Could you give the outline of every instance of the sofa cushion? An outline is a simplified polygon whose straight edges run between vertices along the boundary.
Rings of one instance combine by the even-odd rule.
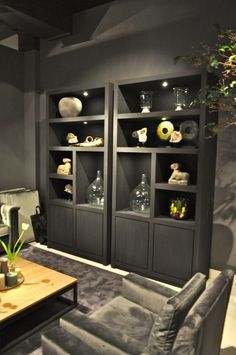
[[[197,354],[202,355],[215,354],[219,354],[224,323],[228,302],[234,276],[234,272],[231,270],[224,270],[213,280],[209,282],[206,289],[196,302],[188,314],[176,338],[174,346],[172,350],[173,354],[178,355],[182,355]]]
[[[92,313],[93,314],[89,317],[106,324],[115,333],[121,333],[125,334],[127,338],[133,338],[140,346],[140,351],[147,343],[149,336],[154,320],[154,314],[146,309],[125,298],[121,296],[117,296],[117,297],[104,306]]]
[[[176,335],[188,312],[205,288],[206,284],[206,276],[200,273],[197,273],[192,277],[178,293],[167,300],[162,309],[160,313],[156,318],[151,331],[146,351],[151,354],[156,354],[158,348],[159,349],[168,352],[172,348]]]

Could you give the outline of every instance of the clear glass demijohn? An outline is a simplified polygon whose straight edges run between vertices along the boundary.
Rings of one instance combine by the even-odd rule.
[[[87,192],[87,200],[89,204],[99,207],[103,207],[104,205],[104,191],[102,175],[100,170],[98,170],[96,179],[89,185]]]
[[[138,185],[131,193],[130,196],[130,207],[132,211],[140,213],[149,214],[150,212],[150,187],[147,182],[147,179],[146,174],[142,174],[141,182]]]

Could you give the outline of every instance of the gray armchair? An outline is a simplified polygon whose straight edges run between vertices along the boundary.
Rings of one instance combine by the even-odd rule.
[[[12,247],[17,239],[18,237],[18,211],[21,207],[11,205],[3,204],[2,204],[0,208],[0,237],[5,243],[10,245]],[[0,246],[0,252],[4,250],[3,249],[1,245]]]
[[[56,328],[42,336],[42,345],[44,354],[60,354],[64,353],[77,354],[101,354],[105,355],[136,354],[166,354],[171,350],[177,333],[190,309],[205,289],[206,279],[205,275],[198,273],[178,292],[163,286],[138,275],[130,274],[123,278],[122,294],[111,301],[107,304],[96,311],[88,315],[84,315],[76,309],[71,311],[60,319],[60,324],[61,328]]]
[[[127,354],[156,355],[219,355],[220,347],[226,313],[234,276],[233,270],[224,270],[209,284],[204,292],[205,278],[202,274],[196,274],[178,293],[154,283],[139,276],[130,274],[124,279],[122,295],[116,298],[100,309],[86,316],[82,314],[77,310],[73,310],[60,319],[61,327],[57,327],[42,335],[42,346],[44,355],[64,354],[97,355],[123,355]]]

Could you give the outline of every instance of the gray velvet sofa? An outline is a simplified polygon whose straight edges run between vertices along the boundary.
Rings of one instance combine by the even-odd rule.
[[[20,207],[12,205],[2,204],[0,206],[0,239],[4,241],[6,245],[10,245],[12,247],[16,241],[18,237],[18,212],[20,208]],[[3,248],[1,244],[0,245],[0,252],[2,252]]]
[[[231,270],[225,270],[205,288],[207,278],[202,274],[198,273],[178,292],[153,282],[138,275],[130,274],[123,279],[122,294],[98,310],[88,315],[85,315],[74,309],[60,319],[60,326],[42,334],[42,347],[44,355],[63,354],[71,354],[90,355],[94,354],[111,355],[131,354],[154,355],[172,354],[177,355],[215,355],[219,354],[225,316],[234,274]]]

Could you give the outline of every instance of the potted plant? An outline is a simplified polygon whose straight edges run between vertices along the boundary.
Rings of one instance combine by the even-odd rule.
[[[207,70],[207,71],[216,74],[217,82],[209,86],[199,92],[198,97],[195,102],[206,104],[210,110],[224,113],[223,119],[222,123],[217,124],[215,123],[208,125],[212,135],[216,134],[222,129],[236,125],[236,32],[233,30],[226,30],[222,31],[219,25],[215,25],[218,32],[216,44],[213,46],[201,43],[199,49],[193,47],[193,49],[191,53],[181,56],[175,57],[175,62],[181,59],[192,64],[193,67],[198,68],[204,66]]]
[[[12,250],[9,245],[8,247],[0,238],[0,243],[1,243],[7,255],[8,261],[8,265],[9,271],[15,271],[15,262],[16,258],[22,247],[25,241],[22,238],[24,234],[25,231],[29,228],[29,224],[25,223],[22,223],[22,225],[21,232],[19,237],[15,243]]]

